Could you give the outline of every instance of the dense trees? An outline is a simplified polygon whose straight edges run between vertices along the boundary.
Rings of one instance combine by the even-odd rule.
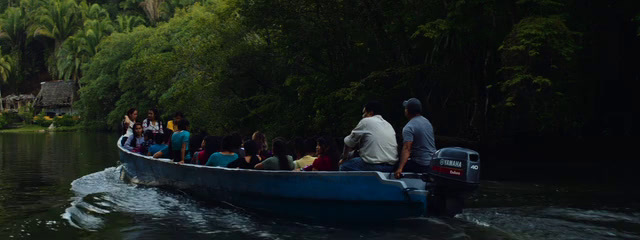
[[[638,3],[631,1],[600,3],[566,0],[496,0],[394,1],[372,0],[357,1],[263,0],[125,0],[121,1],[23,0],[9,4],[0,20],[2,50],[12,57],[14,64],[10,79],[37,80],[33,68],[57,78],[79,81],[79,98],[76,105],[87,125],[114,127],[128,107],[135,106],[142,108],[159,107],[167,116],[174,111],[185,111],[195,128],[215,133],[261,129],[275,135],[345,134],[359,118],[362,104],[371,98],[384,101],[387,119],[398,128],[404,123],[400,102],[409,97],[420,97],[439,134],[484,140],[517,135],[581,135],[614,131],[627,136],[631,130],[602,130],[611,126],[601,117],[613,103],[606,101],[629,79],[638,79],[638,71],[632,63],[613,64],[635,58],[628,50],[638,50]],[[621,48],[611,39],[618,39],[626,45]],[[21,81],[8,82],[15,87]]]

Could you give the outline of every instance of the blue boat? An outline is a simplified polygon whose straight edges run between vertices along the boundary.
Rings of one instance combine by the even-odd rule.
[[[188,164],[178,164],[169,159],[158,159],[131,152],[123,148],[120,141],[117,142],[123,167],[123,177],[137,184],[175,188],[205,200],[223,202],[243,208],[285,216],[317,220],[342,221],[379,221],[426,216],[431,214],[429,210],[434,202],[453,202],[446,199],[432,200],[435,193],[440,192],[433,181],[427,179],[427,175],[410,173],[399,179],[394,178],[393,173],[371,172],[331,172],[327,171],[311,172],[275,171],[236,169]],[[471,165],[464,164],[448,167],[463,167],[477,170],[480,159],[476,159],[477,164]],[[458,169],[447,182],[456,182],[462,170]],[[467,183],[462,185],[478,186],[476,182]]]

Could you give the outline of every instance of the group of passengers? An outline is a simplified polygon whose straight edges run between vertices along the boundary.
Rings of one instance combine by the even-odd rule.
[[[318,171],[371,171],[394,172],[395,177],[400,178],[403,172],[427,172],[435,150],[435,143],[432,124],[422,115],[422,105],[418,99],[412,98],[403,102],[404,114],[409,121],[402,130],[402,147],[399,154],[395,130],[380,114],[382,107],[380,103],[375,101],[367,103],[362,110],[362,118],[349,135],[344,138],[344,147],[341,155],[334,139],[329,137],[311,138],[305,140],[298,138],[288,142],[281,138],[274,138],[269,151],[265,134],[258,131],[245,141],[238,133],[223,137],[202,135],[192,136],[189,130],[189,122],[181,112],[176,113],[172,121],[168,121],[165,128],[156,109],[149,110],[146,118],[141,123],[137,121],[138,110],[134,108],[128,110],[122,124],[124,136],[122,142],[123,147],[128,150],[157,158],[169,158],[176,162],[210,166],[233,168],[271,170]]]

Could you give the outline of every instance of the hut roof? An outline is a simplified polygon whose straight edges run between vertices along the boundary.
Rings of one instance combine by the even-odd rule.
[[[49,82],[44,82],[41,87],[40,91],[36,98],[36,102],[35,106],[42,107],[60,107],[71,106],[73,100],[74,92],[73,83],[65,81],[53,81]]]
[[[36,97],[31,94],[24,94],[16,95],[12,94],[3,98],[3,101],[12,101],[10,102],[17,101],[25,101],[23,100],[30,101],[32,100]]]

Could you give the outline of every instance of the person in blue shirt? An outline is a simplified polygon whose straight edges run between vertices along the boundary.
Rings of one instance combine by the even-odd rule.
[[[399,163],[397,168],[394,173],[396,178],[402,178],[402,171],[423,173],[429,171],[431,160],[436,150],[434,132],[433,127],[429,120],[422,115],[422,106],[420,101],[416,98],[412,98],[403,102],[405,113],[405,115],[409,121],[402,130],[403,142],[403,146]]]
[[[229,163],[233,162],[234,160],[238,159],[238,155],[233,151],[234,147],[234,140],[232,136],[225,136],[222,141],[222,152],[217,152],[211,155],[205,165],[208,166],[214,166],[227,167]]]
[[[167,158],[169,155],[169,149],[167,145],[165,143],[164,134],[158,133],[160,134],[156,134],[154,141],[155,144],[149,147],[148,156],[152,156],[155,158],[160,158],[162,157]]]
[[[173,161],[182,164],[186,162],[190,162],[191,156],[189,153],[189,148],[190,132],[188,131],[189,123],[187,119],[184,118],[177,122],[178,127],[178,131],[174,132],[171,138],[171,149],[172,153]]]

